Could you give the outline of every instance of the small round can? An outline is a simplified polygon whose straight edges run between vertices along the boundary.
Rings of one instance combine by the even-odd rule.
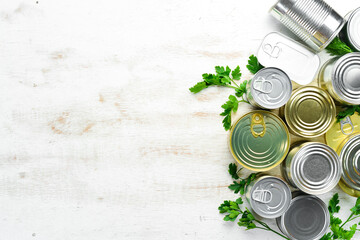
[[[330,129],[326,132],[325,136],[326,144],[332,148],[336,151],[341,143],[352,134],[359,132],[360,132],[360,115],[356,114],[347,117],[338,122],[334,123]]]
[[[330,215],[327,207],[325,203],[319,198],[315,196],[311,195],[300,195],[293,198],[290,205],[289,209],[280,217],[276,219],[277,224],[282,233],[288,237],[293,240],[319,240],[326,232],[330,224]]]
[[[231,130],[229,140],[229,148],[234,158],[239,164],[248,169],[255,171],[266,171],[272,169],[284,160],[288,152],[290,145],[290,136],[287,128],[284,122],[275,114],[267,111],[257,110],[248,113],[241,117],[234,125]]]
[[[315,51],[321,51],[335,38],[342,28],[345,22],[345,20],[327,4],[322,0],[280,0],[270,9],[270,13],[277,19]]]
[[[351,12],[345,16],[345,20],[347,20],[346,24],[340,32],[339,35],[340,39],[349,45],[352,49],[356,51],[360,51],[360,7]]]
[[[294,91],[290,99],[283,109],[279,114],[283,114],[291,133],[306,138],[313,138],[324,134],[331,126],[335,120],[336,110],[335,104],[330,95],[319,87],[307,86],[306,87],[302,87]]]
[[[314,142],[302,142],[304,143],[295,144],[291,149],[287,157],[281,166],[282,175],[293,187],[297,188],[306,193],[315,195],[319,194],[323,194],[333,189],[339,182],[341,175],[341,165],[337,153],[330,147],[322,143]]]
[[[262,69],[256,73],[252,79],[248,82],[247,87],[247,99],[253,106],[265,109],[275,109],[280,107],[286,104],[290,97],[292,92],[292,84],[290,79],[286,73],[278,68],[269,67]]]
[[[319,72],[318,80],[319,82],[319,86],[329,92],[332,97],[338,102],[342,104],[355,105],[360,104],[360,52],[353,52],[340,57],[336,57],[331,59],[325,63]]]
[[[266,218],[271,218],[273,219],[279,217],[284,214],[290,205],[291,199],[291,191],[288,185],[284,181],[279,178],[271,176],[262,176],[257,179],[248,185],[246,189],[246,198],[254,212],[261,217]]]
[[[343,191],[352,196],[360,197],[360,138],[360,133],[356,133],[351,135],[346,139],[343,142],[338,148],[338,152],[340,156],[340,159],[342,167],[342,175],[340,180],[339,185],[343,190]]]

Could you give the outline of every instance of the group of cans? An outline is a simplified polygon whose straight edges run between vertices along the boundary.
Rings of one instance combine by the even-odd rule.
[[[360,116],[354,115],[336,123],[336,104],[360,105],[360,7],[343,18],[322,0],[280,0],[270,10],[271,14],[297,35],[308,47],[278,33],[270,33],[264,39],[258,51],[259,62],[266,67],[257,72],[247,84],[247,98],[251,105],[262,110],[256,110],[242,116],[231,129],[229,145],[232,155],[239,164],[252,171],[265,172],[280,164],[282,179],[273,176],[263,175],[247,186],[246,197],[253,211],[261,217],[275,219],[280,230],[291,239],[298,240],[302,239],[311,240],[319,239],[325,234],[329,224],[330,216],[325,203],[315,195],[323,194],[330,191],[338,184],[344,191],[352,196],[360,197]],[[324,49],[336,36],[349,45],[354,52],[330,59],[320,69],[320,59],[316,53]],[[294,90],[292,80],[301,86],[312,82],[317,77],[318,86],[302,86]],[[290,145],[290,133],[306,140]],[[324,135],[327,144],[311,141],[311,139]],[[265,110],[279,109],[279,116],[270,111]],[[291,193],[290,186],[300,191]]]

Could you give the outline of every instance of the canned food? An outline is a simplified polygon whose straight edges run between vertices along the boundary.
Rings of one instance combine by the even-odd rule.
[[[281,166],[281,171],[283,176],[293,187],[297,188],[306,193],[311,194],[321,194],[331,191],[338,183],[341,176],[341,165],[338,156],[334,150],[325,144],[314,142],[303,142],[305,143],[298,144],[292,147],[286,159]]]
[[[339,122],[334,123],[330,129],[325,133],[326,144],[332,148],[336,151],[341,143],[350,135],[354,133],[360,132],[360,117],[357,113],[353,115],[345,118]]]
[[[336,110],[334,102],[327,92],[317,87],[308,86],[300,88],[293,92],[291,98],[280,113],[283,114],[291,132],[294,134],[307,138],[312,138],[317,137],[325,133],[331,126],[335,120]]]
[[[265,68],[256,73],[252,79],[248,82],[247,87],[247,98],[250,103],[254,106],[261,108],[268,109],[275,109],[280,107],[284,105],[289,99],[291,95],[292,91],[292,85],[291,81],[285,72],[277,68]]]
[[[344,17],[347,21],[345,25],[339,34],[340,39],[349,45],[352,49],[356,51],[360,51],[360,8],[358,8],[353,11]]]
[[[343,190],[343,191],[352,196],[360,197],[360,138],[360,134],[357,133],[350,136],[346,139],[343,142],[339,147],[338,150],[342,167],[342,176],[339,185]]]
[[[284,234],[292,240],[319,240],[326,232],[330,224],[330,215],[326,205],[322,200],[315,196],[311,195],[300,195],[292,199],[289,209],[280,217],[276,219],[277,224],[282,233]]]
[[[337,57],[333,58],[326,62],[320,71],[318,79],[320,87],[328,91],[333,98],[338,102],[343,104],[356,105],[360,104],[360,52],[355,52],[353,53],[349,53],[341,57]]]
[[[290,142],[290,138],[288,130],[284,122],[276,115],[268,111],[258,110],[246,114],[238,120],[232,128],[230,133],[229,144],[230,150],[235,160],[240,164],[246,168],[255,171],[266,171],[272,169],[283,161],[288,153]]]
[[[266,218],[275,218],[279,217],[284,214],[290,205],[291,199],[291,191],[288,185],[284,181],[279,178],[271,176],[262,176],[257,179],[248,185],[246,189],[246,198],[254,212],[261,217]]]
[[[290,79],[301,85],[305,85],[311,82],[315,77],[317,72],[320,65],[320,60],[318,56],[304,46],[293,40],[281,34],[273,32],[267,35],[266,35],[262,42],[257,54],[258,59],[261,64],[267,67],[275,67],[281,69],[289,75]]]
[[[333,40],[343,27],[345,20],[327,4],[321,0],[280,0],[271,8],[270,13],[290,30],[301,39],[310,47],[316,51],[321,51]]]

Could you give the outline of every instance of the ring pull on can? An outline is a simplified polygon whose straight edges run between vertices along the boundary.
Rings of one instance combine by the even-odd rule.
[[[262,115],[258,113],[254,113],[256,114],[253,114],[251,122],[251,130],[252,134],[256,139],[258,136],[263,137],[265,135],[266,131],[266,126]],[[262,125],[262,131],[260,132],[256,132],[253,127],[257,125]]]
[[[342,133],[346,135],[348,135],[352,134],[354,130],[354,126],[352,122],[351,121],[350,117],[347,116],[346,118],[341,120],[340,122],[341,128]],[[343,129],[346,124],[349,124],[351,127],[351,132],[347,133],[343,130],[345,129]]]
[[[258,189],[254,191],[252,195],[252,199],[258,202],[264,203],[266,204],[271,202],[272,200],[272,193],[268,190],[260,189]]]
[[[255,80],[253,85],[254,89],[262,93],[268,94],[272,92],[273,88],[273,83],[269,80],[266,79],[262,77],[259,77],[261,78]],[[270,89],[267,89],[267,85],[271,86],[270,87]]]

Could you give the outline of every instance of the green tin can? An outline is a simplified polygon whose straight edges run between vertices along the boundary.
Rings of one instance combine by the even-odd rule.
[[[230,150],[234,158],[239,164],[248,169],[255,171],[266,171],[272,169],[284,160],[289,150],[290,144],[290,137],[289,132],[284,122],[276,115],[268,111],[258,110],[246,114],[238,120],[231,130],[229,141]]]

